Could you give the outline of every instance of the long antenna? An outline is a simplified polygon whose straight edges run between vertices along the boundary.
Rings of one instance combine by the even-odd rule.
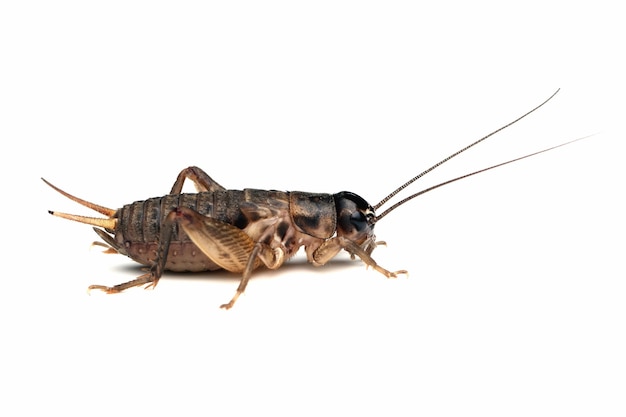
[[[420,178],[446,162],[472,147],[476,145],[497,133],[514,124],[535,111],[544,105],[554,97],[560,90],[560,87],[546,100],[531,110],[509,123],[492,132],[478,140],[465,147],[445,158],[421,173],[411,179],[399,187],[374,206],[374,209],[378,209],[389,200],[405,188]]]
[[[453,182],[470,177],[474,175],[512,163],[533,156],[561,147],[565,146],[570,144],[590,137],[592,135],[589,135],[557,145],[529,154],[504,162],[466,174],[430,187],[409,196],[388,208],[379,215],[375,217],[375,223],[395,209],[416,197]]]

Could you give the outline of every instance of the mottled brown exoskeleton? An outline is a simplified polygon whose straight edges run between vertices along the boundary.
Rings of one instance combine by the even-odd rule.
[[[304,246],[308,261],[317,266],[325,265],[341,251],[345,250],[389,279],[408,272],[404,270],[392,272],[378,265],[371,255],[377,244],[374,233],[374,225],[390,212],[411,199],[441,186],[566,144],[556,146],[458,177],[413,194],[377,215],[375,211],[408,185],[445,162],[530,114],[552,98],[556,92],[549,99],[517,119],[451,155],[410,180],[373,206],[354,193],[344,191],[334,194],[272,191],[252,189],[227,190],[198,167],[185,168],[179,175],[168,195],[135,202],[116,210],[100,206],[72,196],[44,180],[47,184],[65,196],[108,217],[94,218],[49,211],[52,215],[93,225],[96,232],[106,243],[108,251],[123,254],[140,263],[149,266],[148,272],[131,281],[114,286],[90,285],[89,290],[96,289],[115,294],[133,286],[155,287],[164,271],[210,271],[222,269],[243,275],[234,297],[221,308],[230,309],[245,289],[252,272],[261,265],[275,270]],[[193,194],[181,194],[185,179],[193,180],[198,192]]]

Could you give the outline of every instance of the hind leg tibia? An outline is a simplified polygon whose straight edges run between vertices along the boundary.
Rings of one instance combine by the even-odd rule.
[[[179,174],[176,181],[171,189],[170,194],[180,194],[185,180],[188,179],[193,182],[198,192],[225,190],[226,189],[212,179],[206,172],[199,168],[194,166],[192,166],[182,170]]]

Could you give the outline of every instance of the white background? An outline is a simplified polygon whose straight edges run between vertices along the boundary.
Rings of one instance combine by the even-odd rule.
[[[2,140],[3,212],[0,369],[1,415],[303,415],[624,415],[626,411],[626,276],[624,268],[623,135],[624,100],[623,21],[608,2],[440,3],[435,7],[409,2],[192,2],[22,2],[0,6],[0,136]],[[120,295],[86,294],[88,284],[117,284],[141,274],[129,259],[88,248],[97,237],[88,227],[48,216],[47,209],[92,214],[43,185],[42,176],[75,195],[112,208],[168,192],[180,169],[197,164],[225,186],[332,192],[352,190],[373,204],[409,178],[463,146],[533,108],[560,86],[561,92],[540,111],[438,169],[411,188],[415,191],[439,181],[581,136],[598,133],[588,140],[434,191],[399,209],[377,225],[377,236],[389,244],[373,253],[380,264],[390,269],[408,269],[411,276],[390,281],[342,255],[324,268],[314,268],[299,257],[277,272],[259,271],[231,312],[217,308],[232,297],[239,277],[226,273],[188,275],[168,274],[153,292],[135,289]]]

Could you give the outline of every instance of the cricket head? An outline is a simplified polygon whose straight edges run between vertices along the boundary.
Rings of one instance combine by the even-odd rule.
[[[373,230],[376,223],[393,211],[408,202],[417,197],[441,187],[460,180],[468,178],[481,173],[568,145],[575,142],[588,138],[589,136],[582,137],[528,154],[451,179],[429,187],[413,194],[388,207],[383,207],[396,195],[417,180],[448,161],[524,118],[541,107],[553,98],[559,92],[559,89],[546,100],[523,115],[443,159],[424,171],[415,176],[393,191],[373,207],[362,198],[352,192],[342,192],[334,195],[337,212],[337,236],[343,236],[357,244],[370,253],[376,245]],[[376,216],[375,211],[380,209],[381,213]]]
[[[375,246],[375,242],[374,227],[376,219],[374,208],[361,197],[351,192],[344,191],[333,195],[337,214],[337,236],[342,236],[357,244],[370,253]]]

